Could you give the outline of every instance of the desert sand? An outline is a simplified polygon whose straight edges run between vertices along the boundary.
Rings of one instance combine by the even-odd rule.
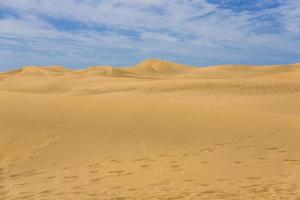
[[[98,200],[152,199],[171,200],[180,199],[211,200],[283,199],[300,200],[300,64],[265,66],[252,66],[230,65],[203,67],[196,67],[158,60],[147,60],[135,66],[119,68],[107,66],[94,66],[81,70],[73,70],[58,66],[39,67],[30,66],[17,70],[0,73],[0,200]]]

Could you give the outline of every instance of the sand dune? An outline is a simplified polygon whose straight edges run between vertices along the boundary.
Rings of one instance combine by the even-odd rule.
[[[192,72],[179,75],[178,77],[195,78],[215,78],[220,79],[229,78],[240,78],[268,76],[269,75],[285,73],[290,72],[299,71],[300,69],[297,65],[285,65],[263,66],[255,66],[235,65],[222,65],[218,66],[213,66],[200,68]]]
[[[43,67],[33,66],[27,66],[20,69],[11,71],[6,73],[7,74],[11,75],[26,76],[50,76],[61,75],[68,71],[70,71],[61,66],[47,66]]]
[[[82,76],[99,76],[116,77],[122,77],[128,75],[129,73],[124,70],[116,68],[109,66],[92,66],[94,67],[90,67],[84,70],[75,71],[70,74],[72,74]]]
[[[270,78],[282,79],[291,80],[300,80],[300,70],[296,71],[294,71],[286,73],[275,74],[275,75],[270,76]]]
[[[162,79],[169,78],[195,78],[210,79],[214,78],[219,79],[256,77],[280,74],[284,73],[295,72],[292,74],[297,74],[297,71],[300,71],[300,64],[281,65],[263,66],[237,65],[223,65],[204,67],[197,67],[166,61],[151,59],[150,60],[146,60],[132,67],[118,67],[120,68],[109,66],[94,66],[81,70],[72,70],[59,66],[45,66],[47,67],[30,66],[24,67],[20,69],[7,72],[1,73],[2,77],[5,75],[34,76],[48,76],[71,75],[75,75],[85,77],[99,76],[114,77],[146,78],[157,78],[161,77]]]
[[[300,199],[300,64],[273,66],[253,66],[227,65],[199,68],[158,60],[147,60],[135,66],[127,67],[94,66],[81,70],[73,70],[60,67],[27,67],[17,70],[0,74],[0,200],[68,199],[72,200],[93,199],[209,199]]]
[[[146,60],[133,67],[129,68],[127,68],[127,71],[142,75],[155,75],[162,76],[179,74],[194,70],[195,68],[191,66],[180,64],[179,64],[172,62],[157,60],[151,59],[153,60]]]

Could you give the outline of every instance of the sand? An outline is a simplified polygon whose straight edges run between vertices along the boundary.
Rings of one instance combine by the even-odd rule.
[[[83,70],[70,70],[59,66],[39,67],[32,66],[0,74],[0,200],[34,200],[47,199],[51,200],[136,199],[214,199],[264,199],[300,199],[300,64],[277,66],[249,66],[229,65],[198,68],[159,60],[147,60],[135,66],[122,68],[94,66]]]

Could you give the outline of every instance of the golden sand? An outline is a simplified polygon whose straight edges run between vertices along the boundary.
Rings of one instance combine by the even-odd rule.
[[[135,66],[123,68],[103,67],[94,66],[83,70],[71,70],[60,67],[27,67],[17,70],[0,74],[0,200],[52,200],[153,199],[169,200],[182,199],[209,200],[246,199],[300,199],[300,64],[277,66],[251,66],[229,65],[198,68],[159,60],[147,60]]]

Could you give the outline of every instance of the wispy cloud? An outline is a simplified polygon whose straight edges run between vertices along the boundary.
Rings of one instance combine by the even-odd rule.
[[[258,1],[254,0],[248,3],[230,0],[176,0],[172,1],[162,0],[112,0],[108,1],[98,0],[51,0],[1,0],[0,5],[0,51],[5,52],[5,59],[1,59],[0,65],[9,67],[30,64],[63,64],[77,67],[81,66],[98,64],[129,65],[148,57],[155,57],[193,64],[202,65],[225,63],[249,63],[258,64],[295,62],[300,60],[300,6],[298,0],[288,0],[284,2],[264,0]]]
[[[300,4],[298,0],[288,0],[282,4],[284,5],[282,6],[279,9],[278,7],[278,12],[281,16],[281,18],[284,28],[284,30],[291,34],[298,35],[299,37],[300,33]]]

